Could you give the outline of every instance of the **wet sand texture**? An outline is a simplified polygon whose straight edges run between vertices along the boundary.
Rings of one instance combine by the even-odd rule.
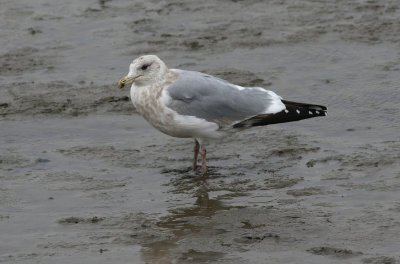
[[[0,13],[0,263],[325,263],[391,264],[400,262],[400,147],[399,138],[400,2],[387,0],[333,1],[160,1],[92,0],[88,1],[2,0]],[[127,90],[119,90],[115,83],[126,74],[131,59],[143,54],[158,54],[170,67],[207,72],[241,85],[260,86],[273,90],[288,100],[328,105],[329,117],[252,129],[208,148],[210,172],[204,177],[190,170],[192,141],[168,137],[155,130],[136,114]]]

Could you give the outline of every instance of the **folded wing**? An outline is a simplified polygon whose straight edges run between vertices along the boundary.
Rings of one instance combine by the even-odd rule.
[[[224,80],[205,74],[199,72],[175,70],[179,75],[178,79],[167,88],[165,92],[169,98],[166,102],[166,106],[177,112],[178,114],[183,115],[192,116],[212,122],[217,123],[222,128],[231,126],[259,115],[271,114],[275,114],[284,110],[285,106],[282,102],[280,97],[273,92],[257,87],[250,87],[246,88],[232,84]]]

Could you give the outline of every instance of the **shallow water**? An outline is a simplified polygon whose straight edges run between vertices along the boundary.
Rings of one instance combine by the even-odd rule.
[[[400,191],[399,94],[399,4],[392,1],[336,1],[330,4],[317,1],[221,1],[214,3],[187,1],[160,2],[156,1],[76,1],[62,2],[43,0],[14,2],[6,0],[1,3],[0,60],[0,262],[11,263],[215,263],[395,263],[399,261],[400,229]],[[329,117],[248,130],[208,148],[210,171],[206,177],[190,170],[193,142],[187,139],[171,138],[155,130],[137,115],[128,97],[128,90],[117,90],[116,81],[126,74],[131,59],[146,53],[158,54],[170,67],[203,71],[242,85],[267,87],[289,100],[328,105]]]

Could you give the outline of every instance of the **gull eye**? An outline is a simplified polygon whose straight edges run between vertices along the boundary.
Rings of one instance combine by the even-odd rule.
[[[141,70],[145,70],[151,65],[149,64],[145,64],[141,66]]]

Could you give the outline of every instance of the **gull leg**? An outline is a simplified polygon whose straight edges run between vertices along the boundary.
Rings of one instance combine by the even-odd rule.
[[[192,166],[193,170],[196,170],[197,164],[198,154],[200,149],[200,145],[198,141],[195,138],[194,152],[193,167]]]
[[[200,151],[200,152],[202,159],[202,172],[204,175],[207,171],[206,160],[206,150],[202,145]]]

